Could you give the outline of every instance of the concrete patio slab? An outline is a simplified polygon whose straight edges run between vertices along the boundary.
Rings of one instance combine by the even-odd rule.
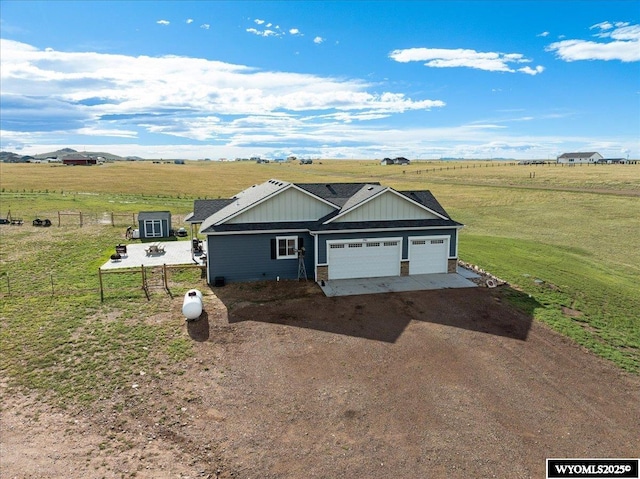
[[[100,269],[104,270],[129,268],[145,266],[161,266],[164,264],[170,265],[189,264],[203,264],[203,260],[206,254],[206,242],[203,242],[204,254],[200,255],[192,256],[191,247],[191,241],[168,241],[166,242],[159,242],[164,248],[164,254],[147,255],[146,250],[150,243],[137,243],[127,244],[127,255],[116,261],[110,260],[103,264]]]
[[[327,297],[399,292],[428,290],[454,288],[472,288],[478,286],[458,273],[441,273],[439,274],[431,274],[407,276],[400,276],[354,279],[345,279],[325,281],[324,284],[318,283]]]

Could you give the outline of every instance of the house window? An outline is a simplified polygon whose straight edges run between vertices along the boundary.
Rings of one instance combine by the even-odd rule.
[[[156,220],[144,220],[145,234],[146,237],[162,237],[162,223],[160,219]]]
[[[288,259],[297,258],[298,242],[298,238],[294,236],[290,237],[277,237],[277,259]]]

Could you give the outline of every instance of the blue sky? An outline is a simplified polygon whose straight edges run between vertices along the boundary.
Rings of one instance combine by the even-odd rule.
[[[640,3],[636,1],[414,1],[334,2],[168,1],[1,1],[0,6],[0,149],[28,154],[42,153],[63,147],[153,158],[283,157],[292,154],[317,158],[381,158],[387,156],[434,159],[445,157],[486,158],[551,158],[568,151],[598,151],[606,157],[640,158]]]

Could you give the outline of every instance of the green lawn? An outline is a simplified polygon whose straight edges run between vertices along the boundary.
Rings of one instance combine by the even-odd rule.
[[[195,198],[227,197],[251,185],[272,178],[303,182],[354,181],[377,181],[398,189],[431,189],[453,218],[465,224],[460,236],[460,257],[503,278],[532,297],[530,304],[518,304],[540,320],[630,372],[640,373],[640,248],[636,247],[640,232],[638,217],[640,165],[563,168],[559,167],[487,166],[482,162],[447,164],[429,161],[405,167],[383,167],[372,161],[324,161],[305,166],[244,163],[190,163],[181,165],[123,162],[97,167],[53,167],[46,165],[0,165],[0,216],[10,211],[28,221],[26,227],[0,226],[0,350],[0,369],[9,382],[52,394],[62,402],[94,401],[116,389],[130,387],[141,371],[150,374],[180,374],[180,369],[159,372],[153,368],[159,358],[184,358],[190,354],[191,345],[172,322],[149,322],[148,318],[167,313],[172,304],[166,295],[157,292],[148,303],[136,277],[116,275],[106,277],[107,301],[100,304],[97,269],[121,240],[128,218],[119,216],[119,227],[101,223],[112,212],[126,214],[149,209],[170,209],[174,215],[174,228],[190,210]],[[175,292],[179,294],[201,280],[186,273],[175,273]],[[86,224],[81,228],[73,217],[64,217],[62,228],[57,227],[57,211],[83,212]],[[28,225],[35,217],[50,218],[55,226],[38,230]],[[536,179],[528,177],[535,167]]]

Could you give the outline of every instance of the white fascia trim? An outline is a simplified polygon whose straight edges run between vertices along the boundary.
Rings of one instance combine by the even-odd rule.
[[[365,204],[373,199],[378,197],[386,191],[390,189],[389,187],[385,187],[385,188],[376,193],[364,200],[343,211],[334,217],[324,222],[323,224],[328,224],[354,210]]]
[[[297,190],[317,200],[322,202],[331,207],[334,209],[339,209],[339,208],[336,204],[332,203],[331,202],[313,194],[296,185],[295,183],[291,183],[290,185]]]
[[[256,206],[290,188],[292,184],[290,183],[283,187],[274,191],[260,199],[252,203],[230,215],[220,220],[212,225],[215,226],[223,224],[229,220],[235,217],[248,211]]]
[[[358,229],[335,230],[325,231],[326,230],[316,231],[308,231],[314,235],[334,234],[357,233],[381,232],[410,231],[422,230],[449,229],[461,229],[463,226],[455,226],[451,226],[413,227],[380,228]]]
[[[393,189],[390,189],[391,191],[403,199],[408,201],[421,208],[437,216],[442,219],[448,220],[452,219],[450,218],[445,216],[423,205],[400,193]]]
[[[289,233],[310,233],[309,229],[281,229],[279,230],[256,230],[238,231],[218,232],[214,232],[200,233],[209,236],[216,236],[239,235],[264,234],[279,234],[286,235]]]
[[[344,211],[332,218],[322,224],[328,224],[350,212],[360,207],[368,202],[389,191],[395,194],[400,198],[413,204],[426,211],[427,211],[441,219],[449,220],[451,219],[417,202],[398,192],[392,188],[386,187],[363,201]]]
[[[320,201],[335,209],[337,209],[336,205],[329,202],[306,191],[292,183],[288,183],[287,185],[282,188],[275,191],[270,194],[227,217],[219,221],[214,224],[216,226],[224,223],[228,221],[241,214],[245,213],[251,209],[272,198],[282,193],[291,188],[293,188],[300,192],[305,194],[310,197]]]

